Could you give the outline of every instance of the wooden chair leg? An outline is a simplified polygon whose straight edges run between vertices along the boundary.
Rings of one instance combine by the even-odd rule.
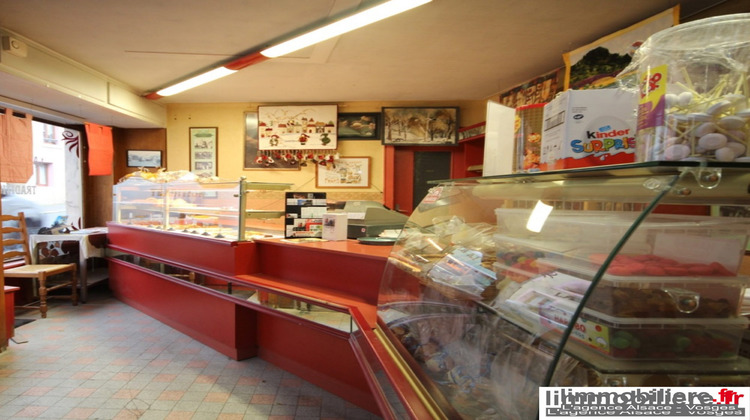
[[[71,284],[72,290],[71,294],[72,302],[73,306],[78,306],[77,283],[78,278],[77,273],[76,266],[73,266],[73,270],[71,272]]]
[[[38,278],[39,282],[39,292],[40,306],[41,318],[46,318],[48,309],[47,304],[47,295],[46,280],[46,276],[47,275],[43,274]]]

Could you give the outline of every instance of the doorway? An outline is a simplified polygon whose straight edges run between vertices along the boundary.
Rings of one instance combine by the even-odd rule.
[[[447,151],[415,151],[414,155],[412,208],[415,209],[427,194],[430,189],[436,185],[429,184],[430,181],[451,179],[451,157],[452,153]]]

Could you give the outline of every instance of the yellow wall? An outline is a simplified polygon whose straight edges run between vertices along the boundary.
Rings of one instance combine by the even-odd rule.
[[[315,191],[315,164],[309,164],[298,171],[280,170],[244,170],[244,112],[257,112],[258,104],[240,103],[221,103],[217,104],[168,104],[167,109],[167,171],[189,170],[189,127],[218,127],[218,176],[227,179],[239,179],[242,175],[251,181],[294,183],[293,191]],[[383,106],[458,106],[461,127],[484,121],[486,101],[445,101],[439,103],[431,102],[360,102],[338,103],[338,112],[380,112]],[[371,187],[367,189],[350,189],[348,192],[360,194],[372,192],[373,196],[349,197],[353,199],[371,199],[382,196],[384,175],[383,176],[384,148],[380,141],[345,141],[338,141],[338,153],[342,156],[370,156],[372,165],[371,170]],[[341,189],[336,189],[339,194],[348,191]]]

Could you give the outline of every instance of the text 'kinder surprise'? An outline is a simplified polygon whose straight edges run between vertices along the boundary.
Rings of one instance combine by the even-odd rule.
[[[540,165],[540,170],[553,170],[634,162],[636,149],[635,136],[635,97],[632,92],[616,89],[603,89],[601,90],[565,91],[544,107],[544,120],[542,134],[542,151]]]
[[[575,139],[570,142],[570,146],[573,153],[616,153],[621,150],[635,149],[635,138],[629,128],[619,130],[609,125],[598,128],[598,131],[586,131],[586,135],[585,139]]]

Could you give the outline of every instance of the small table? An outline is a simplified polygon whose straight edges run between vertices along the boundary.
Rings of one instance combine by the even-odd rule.
[[[106,243],[107,227],[100,228],[91,228],[74,231],[67,234],[54,234],[50,235],[42,234],[35,234],[29,235],[32,263],[36,263],[37,257],[37,252],[36,248],[39,243],[63,241],[76,241],[79,245],[79,270],[81,294],[80,298],[82,302],[86,301],[87,297],[88,277],[87,260],[92,257],[104,258],[105,254],[105,247],[101,245]]]

